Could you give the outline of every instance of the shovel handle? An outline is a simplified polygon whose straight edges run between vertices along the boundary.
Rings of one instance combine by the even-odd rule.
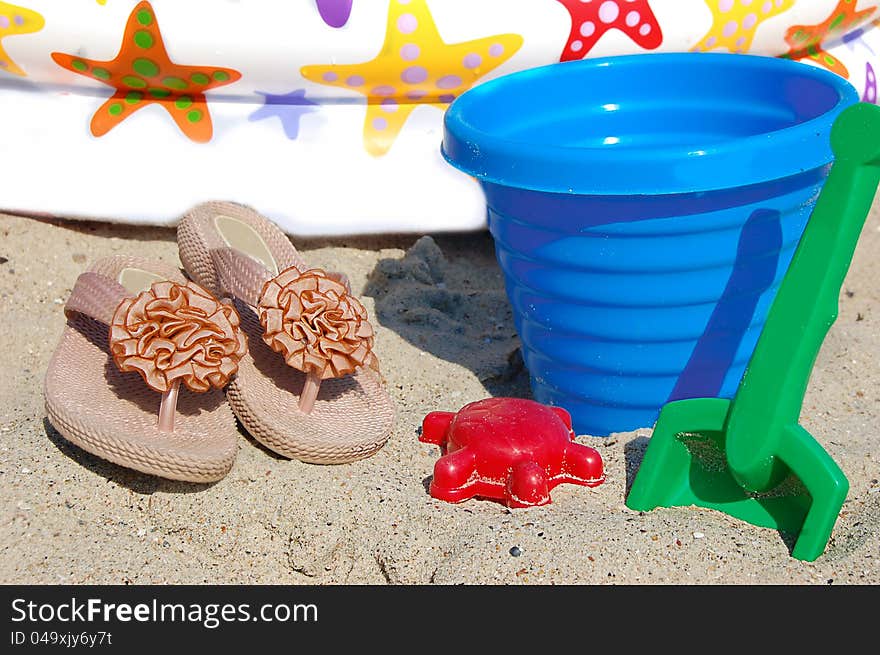
[[[740,483],[751,491],[759,492],[774,488],[783,469],[775,460],[787,426],[797,424],[810,375],[820,348],[837,315],[839,295],[880,179],[880,107],[866,103],[859,103],[843,110],[831,129],[831,144],[835,160],[779,290],[732,404],[727,427],[726,449],[729,466]]]

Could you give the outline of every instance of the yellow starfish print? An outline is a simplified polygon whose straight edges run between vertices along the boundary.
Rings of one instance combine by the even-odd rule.
[[[758,25],[764,21],[787,11],[795,4],[795,0],[705,0],[713,14],[714,24],[710,30],[691,51],[706,51],[725,47],[731,52],[747,52],[751,47]]]
[[[365,146],[370,155],[381,156],[388,152],[412,111],[419,105],[429,105],[442,109],[455,98],[470,88],[481,78],[511,58],[524,42],[518,34],[503,34],[455,44],[447,44],[441,38],[425,0],[392,0],[389,9],[385,42],[378,56],[373,60],[359,64],[303,66],[301,75],[310,81],[359,92],[367,97],[367,110],[364,131]]]
[[[45,20],[41,15],[33,11],[0,1],[0,40],[9,36],[38,32],[45,26]],[[25,77],[25,72],[16,64],[9,57],[0,44],[0,71],[4,71]]]

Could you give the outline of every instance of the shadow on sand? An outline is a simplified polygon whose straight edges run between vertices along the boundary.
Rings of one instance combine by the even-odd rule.
[[[370,274],[364,295],[374,298],[378,322],[397,333],[411,344],[439,358],[469,368],[492,396],[531,397],[527,373],[524,369],[510,305],[505,293],[502,273],[496,261],[491,236],[485,232],[461,235],[423,236],[414,240],[402,259],[381,259]]]

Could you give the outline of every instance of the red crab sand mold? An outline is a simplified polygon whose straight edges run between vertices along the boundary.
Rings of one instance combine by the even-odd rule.
[[[444,454],[435,464],[430,493],[433,497],[450,502],[461,502],[477,496],[502,500],[511,508],[543,505],[551,502],[550,491],[563,482],[593,487],[601,484],[605,478],[600,454],[594,449],[574,442],[571,419],[566,410],[525,399],[507,398],[490,398],[467,404],[458,413],[438,411],[429,413],[423,420],[420,441],[440,446]]]

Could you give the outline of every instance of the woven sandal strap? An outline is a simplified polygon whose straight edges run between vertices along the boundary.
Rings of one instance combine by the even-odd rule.
[[[264,284],[273,277],[272,273],[261,263],[237,249],[228,247],[211,249],[210,253],[215,269],[220,289],[223,293],[239,299],[254,307],[258,304]]]
[[[224,293],[240,299],[250,305],[256,307],[259,302],[265,283],[274,277],[270,271],[261,263],[238,249],[229,247],[211,249],[210,251],[220,289]],[[341,272],[327,272],[328,277],[342,283],[348,294],[352,293],[350,281],[347,275]]]
[[[120,302],[131,295],[123,286],[114,280],[104,275],[89,271],[81,274],[77,279],[65,306],[65,313],[69,318],[73,313],[78,313],[88,316],[108,325],[112,322],[113,316]]]

